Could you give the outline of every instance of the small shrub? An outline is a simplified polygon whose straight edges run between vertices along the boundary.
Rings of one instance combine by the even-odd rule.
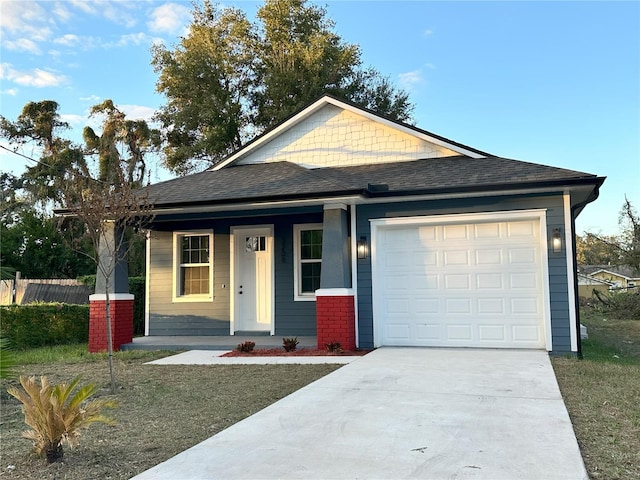
[[[67,443],[71,448],[79,444],[80,429],[88,427],[92,423],[100,422],[113,425],[115,421],[105,416],[101,412],[103,408],[113,408],[117,406],[117,401],[110,399],[87,400],[96,392],[97,388],[94,384],[88,384],[74,392],[81,378],[77,377],[69,384],[50,385],[46,376],[42,376],[38,386],[34,376],[30,377],[20,376],[21,391],[15,387],[8,388],[7,392],[21,402],[26,424],[32,429],[23,433],[24,437],[33,441],[34,450],[37,455],[45,455],[48,463],[52,463],[63,458],[63,443]]]
[[[340,343],[336,341],[333,341],[333,342],[326,344],[327,350],[330,352],[335,353],[339,353],[343,351]]]
[[[236,350],[237,350],[241,352],[251,352],[253,351],[255,346],[255,342],[251,341],[246,341],[237,345]]]
[[[297,346],[299,343],[298,337],[286,337],[284,338],[283,339],[283,347],[286,352],[291,352],[296,350]]]
[[[51,303],[44,303],[40,304],[0,306],[0,334],[7,339],[16,350],[46,346],[84,343],[88,342],[89,318],[89,305],[74,305]]]

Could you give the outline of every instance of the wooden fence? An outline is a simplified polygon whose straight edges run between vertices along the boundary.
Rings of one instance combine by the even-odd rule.
[[[80,282],[74,279],[17,279],[16,290],[15,303],[20,304],[29,283],[62,285],[70,285],[74,286],[78,285],[82,285]],[[11,303],[13,287],[16,282],[15,280],[2,280],[0,283],[0,305],[10,305]]]

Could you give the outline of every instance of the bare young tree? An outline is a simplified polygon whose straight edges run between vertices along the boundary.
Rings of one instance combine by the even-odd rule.
[[[153,206],[149,200],[148,187],[136,188],[125,179],[125,172],[117,167],[111,172],[114,182],[107,183],[87,177],[80,171],[71,172],[69,180],[63,188],[68,207],[57,212],[65,215],[77,217],[85,224],[88,236],[94,246],[95,256],[82,252],[90,256],[97,266],[96,286],[103,282],[105,295],[105,309],[108,357],[112,394],[116,392],[116,385],[113,367],[113,344],[111,318],[111,302],[110,297],[112,280],[119,265],[126,261],[129,249],[126,232],[130,231],[135,235],[143,235],[144,230],[153,219]]]

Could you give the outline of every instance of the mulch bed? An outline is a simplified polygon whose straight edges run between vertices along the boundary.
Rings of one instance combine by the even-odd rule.
[[[370,352],[372,350],[360,349],[354,351],[346,350],[342,350],[338,352],[331,352],[326,349],[312,349],[308,348],[296,349],[295,351],[287,352],[282,348],[273,348],[271,349],[256,349],[250,352],[244,352],[236,350],[227,353],[221,356],[224,357],[241,357],[264,356],[361,356]]]

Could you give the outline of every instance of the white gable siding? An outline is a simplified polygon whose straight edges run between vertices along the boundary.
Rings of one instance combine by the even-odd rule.
[[[326,106],[241,159],[237,164],[252,164],[283,161],[287,161],[308,167],[338,167],[367,164],[407,161],[428,158],[434,158],[459,155],[454,151],[408,134],[333,105]]]

